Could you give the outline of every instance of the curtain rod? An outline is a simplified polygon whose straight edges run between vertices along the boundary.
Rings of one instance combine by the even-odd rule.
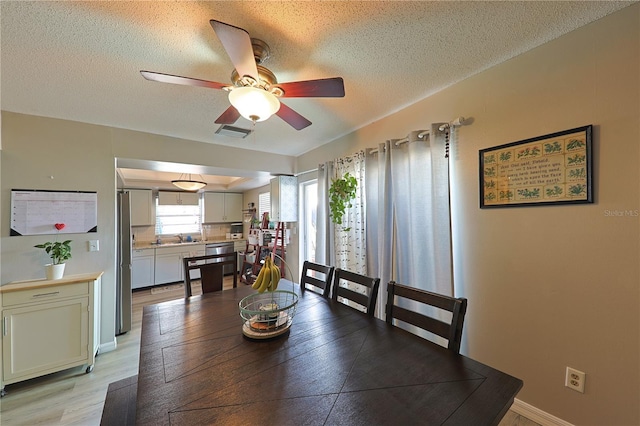
[[[462,126],[464,124],[465,118],[461,116],[460,116],[453,120],[440,126],[439,126],[438,130],[443,131],[444,131],[449,128],[454,127]]]
[[[465,118],[460,116],[447,123],[442,124],[438,129],[440,131],[444,131],[452,127],[456,127],[460,126],[464,124]],[[408,143],[409,141],[408,137],[395,141],[395,146],[399,146],[405,143]],[[424,130],[416,136],[420,139],[424,139],[423,138],[430,134],[430,130]],[[368,154],[374,154],[379,152],[379,148],[373,148],[368,151]]]

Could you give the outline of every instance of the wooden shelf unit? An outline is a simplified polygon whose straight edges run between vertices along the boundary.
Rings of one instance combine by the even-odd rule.
[[[280,269],[281,277],[285,279],[285,271],[286,267],[282,264],[282,259],[286,259],[286,254],[284,234],[284,226],[283,222],[278,222],[273,239],[267,245],[251,244],[247,239],[246,248],[242,257],[242,261],[240,273],[240,279],[243,284],[252,285],[262,266],[262,263],[266,257],[275,251],[276,256],[274,260]],[[247,258],[254,254],[252,261]]]

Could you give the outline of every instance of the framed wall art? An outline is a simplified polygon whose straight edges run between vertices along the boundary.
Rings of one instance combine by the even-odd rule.
[[[593,203],[592,176],[592,125],[581,127],[485,149],[479,151],[480,208],[523,206],[547,204]]]

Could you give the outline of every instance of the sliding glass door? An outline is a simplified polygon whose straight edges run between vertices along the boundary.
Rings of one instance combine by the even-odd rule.
[[[300,223],[301,246],[300,253],[300,266],[304,260],[315,262],[316,256],[316,230],[317,208],[317,180],[302,182],[300,186],[302,202],[302,213]]]

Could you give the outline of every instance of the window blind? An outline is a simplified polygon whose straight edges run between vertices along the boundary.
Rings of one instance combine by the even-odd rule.
[[[258,208],[258,218],[261,219],[264,212],[266,212],[270,214],[270,208],[271,204],[270,197],[270,192],[259,193]]]
[[[156,209],[156,227],[155,231],[156,235],[201,233],[201,209],[199,205],[165,205],[157,204]]]

